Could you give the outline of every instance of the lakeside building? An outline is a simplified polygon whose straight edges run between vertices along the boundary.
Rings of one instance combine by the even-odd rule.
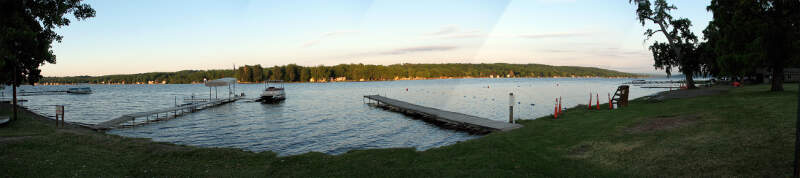
[[[800,82],[800,68],[784,68],[783,71],[784,82]],[[772,71],[767,68],[761,68],[756,71],[756,77],[758,81],[762,81],[763,83],[767,83],[771,82],[772,75]]]

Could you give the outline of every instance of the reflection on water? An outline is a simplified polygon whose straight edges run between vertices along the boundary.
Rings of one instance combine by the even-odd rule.
[[[503,121],[508,117],[508,93],[513,92],[516,98],[515,117],[530,119],[551,114],[555,97],[562,96],[566,108],[588,102],[589,92],[601,94],[601,102],[605,101],[608,93],[612,94],[618,85],[631,79],[568,79],[463,79],[371,82],[305,83],[286,84],[287,101],[277,104],[264,104],[250,101],[259,95],[264,86],[260,84],[237,84],[237,93],[244,92],[249,99],[186,115],[169,121],[128,129],[118,129],[109,132],[124,136],[150,138],[154,140],[206,147],[231,147],[254,151],[274,151],[282,155],[293,155],[312,151],[337,154],[356,149],[410,147],[423,150],[479,137],[462,132],[440,129],[435,126],[394,113],[364,105],[362,95],[379,94],[422,105]],[[197,97],[209,97],[209,89],[200,84],[188,85],[90,85],[95,93],[88,95],[55,95],[22,97],[30,100],[25,106],[45,115],[53,115],[54,109],[49,105],[58,104],[66,105],[67,121],[95,124],[126,114],[170,107],[193,94]],[[37,91],[66,89],[72,86],[22,86],[23,91]],[[653,94],[664,89],[642,89],[634,86],[631,91],[632,98]],[[219,88],[219,97],[227,97],[227,88]]]

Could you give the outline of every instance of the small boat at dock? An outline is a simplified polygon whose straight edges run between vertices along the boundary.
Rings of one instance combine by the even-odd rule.
[[[269,81],[265,81],[265,89],[260,96],[261,97],[257,100],[263,103],[276,103],[282,101],[286,99],[285,92],[281,80],[267,80]],[[281,83],[281,87],[274,86],[270,86],[269,84],[270,82],[277,83]]]

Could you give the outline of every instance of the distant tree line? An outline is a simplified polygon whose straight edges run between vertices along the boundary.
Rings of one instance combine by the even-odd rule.
[[[367,81],[408,79],[483,77],[641,77],[641,75],[591,67],[555,66],[536,64],[514,64],[496,63],[494,64],[399,64],[389,65],[349,64],[341,64],[333,66],[321,66],[306,67],[293,64],[265,68],[260,65],[247,65],[239,67],[236,71],[230,70],[187,70],[175,72],[158,72],[122,75],[90,76],[58,77],[46,77],[39,82],[46,83],[161,83],[179,84],[184,83],[199,83],[206,79],[214,79],[226,77],[235,77],[241,82],[261,82],[265,80],[281,80],[289,82],[300,82],[353,81]]]

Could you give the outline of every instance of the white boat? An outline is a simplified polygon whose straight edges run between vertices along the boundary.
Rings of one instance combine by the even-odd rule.
[[[77,87],[75,88],[69,88],[67,92],[67,93],[76,94],[91,94],[92,92],[91,88],[89,87]]]
[[[271,82],[282,82],[281,80],[267,80],[269,81],[265,81],[265,89],[262,93],[259,99],[259,101],[263,102],[264,103],[274,103],[282,101],[286,99],[284,88],[282,83],[280,87],[273,86],[269,86],[270,81]]]

